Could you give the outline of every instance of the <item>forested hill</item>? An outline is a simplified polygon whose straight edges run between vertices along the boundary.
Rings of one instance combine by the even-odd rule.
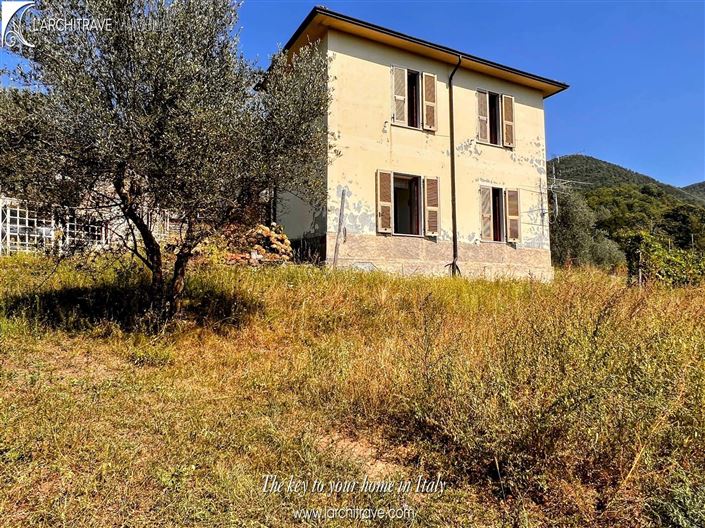
[[[705,183],[695,184],[681,189],[658,181],[653,178],[608,162],[584,155],[569,155],[547,161],[549,187],[557,192],[551,196],[551,235],[552,253],[555,264],[588,263],[603,265],[614,265],[621,259],[619,251],[624,249],[624,234],[631,231],[645,231],[657,236],[670,247],[705,251]]]
[[[696,183],[682,188],[687,192],[691,194],[699,197],[705,200],[705,182]]]
[[[666,194],[687,202],[694,203],[705,206],[705,182],[695,184],[682,188],[675,187],[661,182],[651,177],[603,160],[583,155],[569,155],[548,160],[548,171],[549,179],[552,175],[554,163],[557,178],[588,183],[586,190],[590,187],[611,187],[626,184],[641,185],[654,185]]]

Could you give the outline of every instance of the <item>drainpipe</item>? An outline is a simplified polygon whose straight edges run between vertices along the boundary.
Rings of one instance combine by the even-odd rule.
[[[460,270],[458,264],[458,237],[457,224],[456,201],[456,179],[455,156],[454,112],[453,81],[454,76],[461,63],[461,57],[459,54],[458,61],[449,77],[449,110],[450,132],[449,136],[450,146],[451,195],[452,229],[453,257],[453,261],[446,266],[451,268],[451,275],[456,276],[460,275]]]

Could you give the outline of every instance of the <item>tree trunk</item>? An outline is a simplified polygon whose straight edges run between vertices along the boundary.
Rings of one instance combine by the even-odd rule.
[[[149,291],[151,311],[161,320],[166,314],[163,267],[161,247],[151,231],[150,227],[137,210],[137,205],[129,191],[125,189],[125,175],[127,171],[126,166],[123,165],[113,183],[121,202],[121,209],[125,217],[133,224],[140,234],[145,247],[146,254],[142,257],[151,274],[151,283]],[[139,251],[135,247],[135,252]]]
[[[152,311],[159,319],[163,318],[165,310],[165,300],[164,296],[165,292],[164,278],[162,266],[161,249],[157,243],[156,250],[152,249],[147,251],[149,264],[148,265],[151,275],[151,281],[149,293],[150,303],[150,307]]]
[[[173,274],[168,294],[167,313],[167,317],[171,318],[180,312],[182,305],[182,296],[185,286],[185,275],[187,266],[191,256],[191,251],[186,251],[178,254],[175,262]]]
[[[161,247],[144,220],[135,211],[125,214],[133,223],[139,232],[145,246],[147,266],[151,274],[151,283],[149,292],[151,309],[157,316],[160,320],[164,317],[166,310],[165,288]]]

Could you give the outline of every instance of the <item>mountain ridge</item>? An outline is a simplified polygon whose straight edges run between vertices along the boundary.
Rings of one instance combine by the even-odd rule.
[[[705,181],[703,181],[686,186],[682,188],[684,190],[690,193],[701,197],[705,199]]]
[[[579,154],[552,159],[547,162],[549,190],[554,213],[551,240],[553,262],[560,265],[572,262],[616,265],[620,260],[618,251],[626,251],[625,234],[636,231],[644,231],[656,236],[670,247],[705,252],[705,182],[681,188],[666,184],[654,178],[603,160]]]
[[[547,161],[548,173],[550,183],[554,165],[556,178],[570,181],[588,183],[592,188],[599,187],[610,187],[624,185],[654,185],[661,189],[664,193],[683,201],[705,207],[705,182],[696,183],[683,187],[677,187],[663,182],[655,178],[604,160],[581,154],[562,155]]]

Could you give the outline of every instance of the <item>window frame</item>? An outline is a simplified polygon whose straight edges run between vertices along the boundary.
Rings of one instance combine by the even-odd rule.
[[[433,134],[437,132],[438,125],[436,124],[435,128],[425,128],[424,109],[424,99],[423,95],[424,87],[424,74],[433,75],[436,80],[436,74],[406,67],[396,63],[392,63],[390,67],[393,73],[394,68],[399,68],[406,71],[405,102],[405,122],[399,122],[394,118],[395,110],[394,78],[391,75],[391,102],[392,118],[388,121],[392,126],[425,132]],[[409,89],[408,77],[409,73],[413,73],[417,75],[418,80],[417,107],[418,126],[414,126],[410,125],[408,120],[410,108]],[[438,97],[436,91],[436,98]]]
[[[487,97],[488,105],[488,135],[489,139],[488,143],[494,146],[503,146],[502,123],[502,115],[503,109],[502,98],[502,94],[490,91],[487,91],[488,99]],[[491,111],[492,106],[491,101],[494,97],[496,101],[496,115],[493,121]],[[492,133],[492,124],[494,120],[494,124],[496,133],[497,141],[496,143],[491,141]]]
[[[491,193],[492,215],[492,226],[493,240],[485,240],[485,242],[502,243],[502,244],[506,243],[506,201],[504,195],[504,187],[490,186]],[[495,192],[499,197],[499,217],[495,218],[496,215],[494,206],[495,196]],[[494,238],[496,225],[500,227],[500,236],[498,240]]]
[[[522,221],[520,189],[518,187],[489,185],[481,185],[478,192],[480,220],[480,227],[479,231],[481,244],[482,243],[515,245],[521,242],[522,238],[521,219]],[[490,195],[492,207],[492,214],[491,218],[492,226],[492,239],[486,239],[482,237],[483,224],[482,188],[490,189]],[[518,223],[518,238],[510,240],[509,231],[509,217],[507,191],[517,191],[517,196],[518,216],[516,216]],[[494,191],[499,190],[501,207],[501,216],[498,222],[501,228],[502,234],[501,240],[494,240],[495,211],[494,208]]]
[[[425,180],[424,176],[392,171],[392,202],[394,205],[391,221],[392,225],[391,235],[403,237],[418,237],[422,238],[426,237],[425,232],[425,190],[424,188]],[[418,182],[417,210],[418,210],[417,226],[418,234],[408,233],[398,233],[396,230],[396,223],[395,219],[396,213],[395,194],[396,190],[395,181],[398,178],[408,180],[416,179]]]
[[[477,87],[476,92],[487,94],[487,115],[488,139],[491,135],[490,102],[489,104],[490,96],[496,96],[498,104],[497,121],[497,136],[498,142],[494,143],[480,139],[480,131],[478,125],[479,119],[479,115],[477,107],[475,108],[476,114],[475,124],[476,128],[476,140],[479,144],[488,146],[497,147],[507,150],[514,150],[516,146],[516,137],[514,139],[514,144],[510,146],[504,144],[504,106],[503,97],[506,96],[512,97],[515,101],[513,94],[497,92],[484,88]],[[512,122],[514,126],[514,134],[516,135],[516,116]],[[516,113],[516,102],[513,109]]]
[[[406,97],[406,127],[418,130],[423,130],[423,124],[422,111],[423,107],[422,102],[422,89],[423,91],[422,78],[423,74],[422,72],[407,68]],[[410,93],[409,76],[414,74],[416,77],[416,104],[414,105],[416,112],[416,120],[419,125],[415,126],[410,124],[410,116],[412,109]]]
[[[480,144],[504,148],[502,135],[502,96],[503,94],[486,89],[478,88],[475,91],[487,94],[487,107],[486,111],[487,115],[487,134],[490,139],[492,135],[492,122],[490,110],[490,97],[495,96],[497,99],[497,114],[495,126],[497,133],[497,138],[498,142],[494,143],[489,140],[481,140],[479,130],[477,130],[476,135],[477,140]],[[476,128],[479,120],[479,114],[476,123]]]

